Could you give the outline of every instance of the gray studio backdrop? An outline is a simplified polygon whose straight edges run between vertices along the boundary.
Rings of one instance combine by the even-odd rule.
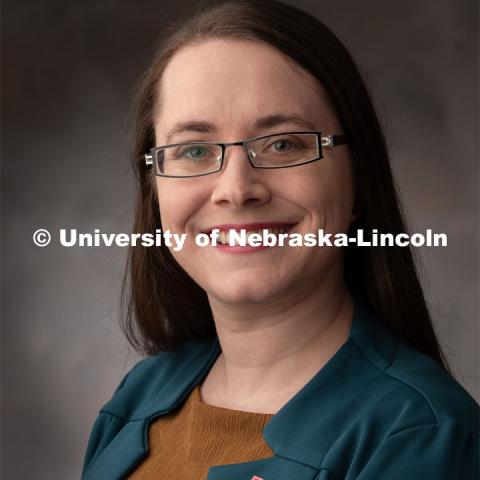
[[[107,401],[118,382],[138,356],[128,347],[118,328],[120,289],[126,251],[120,248],[62,248],[55,242],[42,249],[32,243],[32,232],[41,227],[56,233],[61,227],[90,232],[95,228],[111,233],[129,231],[135,190],[128,160],[128,113],[134,87],[152,52],[159,30],[166,22],[196,5],[194,1],[112,0],[83,1],[65,0],[4,0],[2,7],[2,451],[2,479],[78,479],[88,434],[100,406]],[[320,17],[343,39],[366,75],[386,128],[392,152],[393,166],[413,229],[448,233],[449,247],[421,249],[422,273],[435,325],[459,381],[478,400],[478,123],[477,6],[475,1],[460,0],[300,0],[294,4]]]

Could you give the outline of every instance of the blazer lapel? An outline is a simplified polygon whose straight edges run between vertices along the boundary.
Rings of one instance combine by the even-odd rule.
[[[148,448],[144,440],[144,433],[146,429],[147,420],[127,422],[96,460],[90,468],[85,473],[83,480],[117,480],[126,477],[133,469],[147,454]]]

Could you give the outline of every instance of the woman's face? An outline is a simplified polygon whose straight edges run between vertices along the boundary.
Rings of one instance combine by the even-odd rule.
[[[335,247],[276,247],[244,252],[214,247],[200,247],[195,244],[195,235],[221,225],[248,229],[251,224],[294,224],[289,233],[316,233],[320,228],[329,233],[346,232],[352,219],[353,195],[352,169],[347,147],[342,146],[324,151],[324,158],[316,162],[291,168],[264,170],[252,168],[241,145],[227,148],[223,170],[207,176],[190,178],[156,178],[163,231],[188,234],[184,249],[171,252],[181,266],[207,293],[211,301],[233,304],[267,303],[301,296],[322,284],[342,280],[342,249]],[[272,47],[249,41],[214,39],[188,46],[176,53],[167,66],[159,86],[159,98],[154,120],[156,145],[194,141],[234,142],[275,133],[316,130],[326,134],[342,134],[341,127],[323,89],[314,78]],[[178,129],[180,124],[187,128]]]

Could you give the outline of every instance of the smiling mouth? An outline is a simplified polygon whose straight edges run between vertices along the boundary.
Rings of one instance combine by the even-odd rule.
[[[263,235],[265,230],[270,234],[276,235],[287,233],[291,229],[292,225],[287,225],[280,227],[276,227],[264,228],[253,230],[246,230],[245,237],[248,241],[249,237],[258,234]],[[244,229],[236,230],[238,229],[231,229],[227,231],[220,231],[218,238],[218,242],[223,245],[228,245],[235,246],[239,244],[237,240],[239,237],[232,232],[239,232]]]
[[[204,232],[210,234],[215,229],[219,230],[217,238],[218,244],[221,245],[233,247],[238,246],[237,242],[239,233],[243,233],[247,239],[252,235],[262,235],[266,231],[268,234],[278,236],[278,235],[288,233],[297,223],[258,223],[256,224],[230,225],[218,225]]]

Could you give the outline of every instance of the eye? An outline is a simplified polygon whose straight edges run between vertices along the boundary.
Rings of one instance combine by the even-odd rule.
[[[190,158],[194,159],[198,159],[203,158],[207,154],[207,150],[205,147],[199,146],[195,146],[184,150],[183,155]]]
[[[284,152],[289,150],[293,147],[292,142],[291,142],[288,140],[278,140],[273,144],[273,148],[278,152]]]
[[[175,153],[174,158],[178,160],[201,160],[208,159],[216,155],[211,145],[187,145],[183,147],[178,149],[177,149]]]
[[[265,154],[269,153],[274,154],[288,154],[300,151],[305,148],[305,144],[300,137],[291,135],[292,136],[282,138],[278,138],[274,139],[271,143],[267,144],[264,150]]]

